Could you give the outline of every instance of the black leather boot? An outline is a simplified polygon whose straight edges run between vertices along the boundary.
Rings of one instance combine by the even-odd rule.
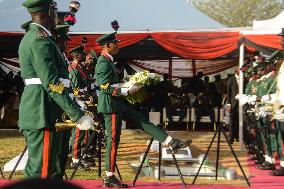
[[[273,170],[274,169],[274,165],[266,161],[260,166],[256,166],[257,169],[264,170]]]
[[[104,187],[117,188],[128,188],[128,185],[126,184],[121,183],[113,174],[112,176],[106,177],[103,179],[103,185]]]
[[[269,173],[269,175],[274,176],[284,176],[284,168],[282,167],[280,167],[280,168],[273,171]]]
[[[182,141],[178,139],[172,139],[170,143],[169,144],[169,148],[173,151],[171,152],[176,153],[178,149],[188,147],[192,142],[192,140],[188,140]]]

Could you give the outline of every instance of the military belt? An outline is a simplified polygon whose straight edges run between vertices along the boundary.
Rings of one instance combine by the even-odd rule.
[[[41,82],[40,78],[31,78],[23,80],[25,81],[25,85],[27,86],[28,85],[39,85],[43,83]],[[59,78],[59,79],[63,84],[65,88],[69,88],[70,86],[70,80],[68,79]]]
[[[25,79],[25,85],[33,85],[42,84],[41,80],[38,78],[28,78],[30,79]]]

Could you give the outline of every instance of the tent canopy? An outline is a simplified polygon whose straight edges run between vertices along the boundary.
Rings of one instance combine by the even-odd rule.
[[[279,33],[280,29],[283,28],[284,28],[284,22],[283,24],[284,16],[284,11],[283,11],[275,17],[271,19],[258,21],[253,21],[253,31],[264,31],[272,33]]]
[[[172,67],[168,64],[171,60],[173,72],[173,76],[182,77],[189,77],[193,75],[198,71],[203,71],[207,74],[216,73],[235,66],[237,62],[238,49],[240,41],[244,41],[248,50],[264,50],[269,55],[274,49],[281,49],[280,37],[274,34],[253,34],[240,31],[229,30],[227,31],[212,30],[210,31],[168,31],[154,32],[148,31],[126,32],[121,32],[116,36],[122,41],[119,43],[121,50],[116,59],[148,69],[154,69],[161,73],[166,73],[167,68]],[[0,58],[10,64],[12,64],[4,58],[17,58],[18,47],[21,39],[25,33],[0,32]],[[72,41],[68,44],[68,48],[73,48],[80,44],[83,36],[87,37],[88,41],[86,46],[86,50],[94,49],[99,54],[102,48],[94,41],[104,33],[89,33],[77,32],[71,34]],[[199,60],[194,62],[191,60]]]

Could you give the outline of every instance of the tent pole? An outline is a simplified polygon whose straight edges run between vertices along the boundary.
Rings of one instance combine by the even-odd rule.
[[[242,151],[244,149],[243,138],[243,107],[241,103],[239,103],[239,149]],[[242,42],[239,48],[240,52],[239,53],[239,68],[241,68],[243,66],[244,62],[244,42]],[[244,78],[243,73],[240,69],[239,72],[239,79],[240,77],[239,86],[239,91],[240,97],[243,93],[244,83]]]
[[[169,60],[169,68],[168,73],[169,75],[169,79],[172,80],[172,57],[170,57]]]

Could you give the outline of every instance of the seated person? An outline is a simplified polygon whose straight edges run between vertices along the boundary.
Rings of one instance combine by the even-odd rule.
[[[169,100],[166,106],[166,111],[167,117],[169,121],[169,125],[173,123],[173,117],[174,115],[178,115],[179,117],[178,124],[181,125],[186,115],[187,106],[186,105],[186,96],[180,88],[175,88],[177,89],[172,92],[174,93],[169,93]]]
[[[199,122],[201,117],[204,116],[209,116],[210,118],[211,123],[214,123],[214,112],[212,108],[210,96],[207,94],[208,95],[201,93],[200,94],[198,97],[198,105],[197,105],[195,110],[196,118],[196,122]]]

